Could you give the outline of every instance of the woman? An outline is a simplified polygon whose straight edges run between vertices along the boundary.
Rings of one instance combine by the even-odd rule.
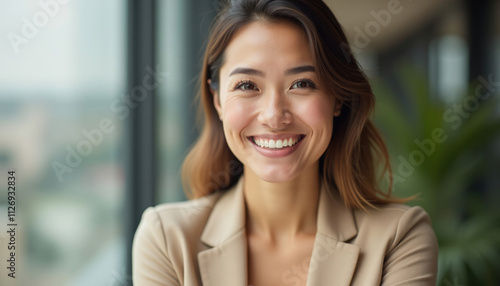
[[[195,199],[188,202],[162,205],[146,210],[135,237],[133,249],[133,275],[134,285],[363,285],[435,285],[437,270],[437,243],[427,215],[421,208],[404,206],[396,199],[378,189],[376,172],[380,161],[390,175],[387,149],[369,117],[375,104],[369,83],[349,50],[346,38],[334,15],[321,0],[242,0],[230,2],[217,18],[209,39],[202,72],[201,102],[205,121],[201,136],[183,164],[183,173],[189,195]]]

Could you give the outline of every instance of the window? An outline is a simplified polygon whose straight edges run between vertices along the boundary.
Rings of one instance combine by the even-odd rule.
[[[125,171],[122,155],[124,148],[124,123],[113,109],[113,103],[125,93],[126,74],[126,2],[117,0],[103,1],[92,0],[84,1],[53,0],[33,1],[1,0],[0,16],[2,20],[0,31],[3,40],[0,46],[0,124],[0,179],[2,183],[0,201],[1,230],[0,235],[0,256],[3,262],[0,281],[7,279],[4,258],[8,257],[6,224],[3,218],[7,217],[7,197],[4,189],[8,170],[15,169],[17,178],[16,217],[16,285],[125,285],[130,278],[126,273],[126,250],[122,218],[125,204]]]

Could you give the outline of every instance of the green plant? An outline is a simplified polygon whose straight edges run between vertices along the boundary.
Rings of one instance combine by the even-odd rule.
[[[492,169],[498,171],[499,163],[493,154],[494,142],[500,139],[500,119],[495,113],[499,106],[496,94],[500,94],[500,86],[488,97],[481,97],[477,90],[487,77],[472,83],[468,91],[458,102],[447,104],[430,95],[429,87],[424,74],[407,65],[400,67],[396,84],[404,87],[402,96],[397,97],[393,88],[379,80],[373,80],[373,86],[377,99],[375,118],[376,123],[384,135],[391,154],[394,179],[394,195],[405,197],[417,194],[417,199],[409,203],[422,206],[430,215],[440,246],[439,261],[438,285],[500,285],[500,210],[494,201],[496,193],[486,191],[482,183]],[[483,87],[478,89],[483,93],[489,89]]]

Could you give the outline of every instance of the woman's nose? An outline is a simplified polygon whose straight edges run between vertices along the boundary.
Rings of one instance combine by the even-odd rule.
[[[286,95],[278,92],[273,92],[263,96],[262,100],[263,104],[261,111],[257,119],[263,124],[265,124],[274,129],[278,129],[282,128],[287,125],[292,121],[292,115],[289,110],[287,102]]]

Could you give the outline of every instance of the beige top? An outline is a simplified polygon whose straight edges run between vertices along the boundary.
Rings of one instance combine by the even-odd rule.
[[[338,285],[358,285],[362,286],[377,285],[436,285],[438,248],[437,241],[428,216],[422,208],[395,204],[383,206],[376,210],[365,211],[346,208],[338,197],[332,197],[326,189],[322,187],[319,201],[317,225],[317,231],[307,278],[307,286]],[[149,285],[224,286],[247,286],[247,245],[245,230],[245,207],[242,178],[237,185],[225,192],[186,202],[159,205],[147,209],[136,232],[133,245],[133,281],[135,286]],[[298,275],[293,268],[283,274],[283,285],[295,285]]]

